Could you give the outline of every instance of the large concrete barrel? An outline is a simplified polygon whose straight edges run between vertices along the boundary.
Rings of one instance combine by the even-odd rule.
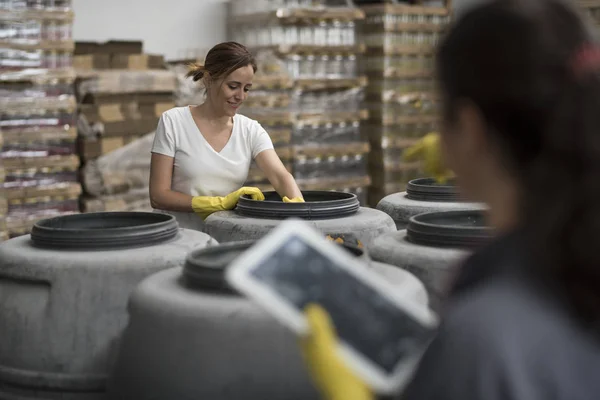
[[[466,202],[461,199],[458,193],[457,188],[452,181],[444,184],[437,183],[435,179],[429,178],[421,178],[410,181],[405,192],[395,193],[384,197],[378,204],[376,208],[391,216],[395,223],[398,230],[405,229],[410,218],[418,214],[440,211],[473,210],[482,209],[486,206],[479,203]]]
[[[107,374],[111,367],[119,337],[127,322],[126,304],[131,293],[143,278],[161,270],[183,265],[187,254],[193,249],[217,243],[205,233],[180,229],[172,216],[159,213],[124,212],[120,213],[99,213],[72,215],[44,220],[34,226],[31,234],[0,243],[0,399],[104,399]]]
[[[109,392],[111,400],[153,400],[194,399],[227,400],[239,399],[300,400],[320,399],[310,380],[298,347],[298,338],[258,305],[239,295],[226,284],[224,276],[226,266],[250,246],[249,242],[235,242],[192,252],[184,268],[174,268],[154,275],[144,280],[132,295],[129,307],[130,322],[124,335]],[[427,298],[424,286],[412,274],[392,266],[375,263],[369,267],[382,274],[399,289],[426,307]]]
[[[465,210],[461,211],[448,211],[422,214],[412,217],[409,222],[407,229],[383,235],[376,239],[369,248],[370,257],[374,260],[397,266],[412,273],[422,281],[427,289],[432,309],[438,312],[455,273],[455,267],[478,247],[487,242],[491,236],[491,229],[486,226],[483,213],[476,210]]]
[[[306,203],[283,203],[277,192],[265,192],[265,201],[255,201],[245,197],[241,198],[235,211],[217,212],[208,217],[205,222],[205,231],[221,243],[233,241],[254,240],[263,237],[284,219],[292,217],[302,218],[326,235],[342,238],[346,242],[355,243],[359,241],[367,246],[377,237],[384,233],[394,231],[395,225],[391,217],[383,212],[375,209],[361,207],[355,195],[341,192],[325,191],[307,191],[303,193]]]

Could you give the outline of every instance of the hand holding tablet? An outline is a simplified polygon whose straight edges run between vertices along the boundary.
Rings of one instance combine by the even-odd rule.
[[[310,317],[312,328],[304,312],[307,305],[318,304],[329,315],[339,337],[337,341],[330,334],[332,345],[339,355],[340,365],[311,371],[326,380],[336,379],[337,375],[348,377],[355,375],[374,390],[383,394],[391,394],[401,389],[410,377],[416,364],[435,333],[437,319],[431,312],[402,293],[376,273],[324,238],[322,234],[306,223],[296,220],[288,220],[283,222],[268,235],[231,264],[227,272],[227,281],[241,293],[254,300],[283,324],[303,338],[304,350],[318,358],[318,352],[335,364],[338,357],[323,355],[330,351],[317,344],[311,348],[305,347],[312,342],[307,337],[316,326],[324,326],[318,312]],[[339,367],[343,368],[345,364],[352,374],[330,372]],[[324,337],[322,331],[317,333],[317,339],[328,338],[326,328]],[[318,387],[325,389],[333,385],[321,385],[317,378]]]

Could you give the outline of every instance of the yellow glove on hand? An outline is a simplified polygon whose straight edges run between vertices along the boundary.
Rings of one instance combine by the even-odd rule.
[[[413,146],[406,150],[404,154],[404,159],[407,161],[411,161],[424,160],[424,169],[427,174],[433,177],[440,183],[445,183],[447,179],[453,176],[452,172],[444,167],[442,164],[442,160],[440,140],[439,134],[435,133],[429,133]]]
[[[309,304],[304,311],[310,328],[310,332],[308,337],[301,339],[301,348],[311,376],[315,385],[325,400],[374,400],[375,396],[366,384],[354,375],[344,364],[337,352],[337,340],[335,331],[327,311],[317,304]]]
[[[282,200],[283,200],[284,203],[301,203],[306,201],[304,199],[300,197],[296,197],[291,199],[286,196],[284,196]]]
[[[201,217],[204,220],[211,214],[218,211],[230,210],[234,208],[239,200],[240,197],[244,195],[250,195],[254,201],[255,200],[263,201],[265,198],[262,192],[257,187],[242,187],[242,188],[223,197],[197,196],[193,197],[192,202],[192,207],[195,213]]]

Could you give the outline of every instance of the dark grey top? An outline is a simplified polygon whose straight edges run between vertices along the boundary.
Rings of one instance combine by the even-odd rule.
[[[537,289],[520,272],[523,261],[518,252],[519,240],[513,235],[496,242],[474,255],[463,267],[445,310],[439,333],[428,349],[412,381],[402,396],[402,400],[600,400],[600,338],[586,332],[570,316],[554,296]]]

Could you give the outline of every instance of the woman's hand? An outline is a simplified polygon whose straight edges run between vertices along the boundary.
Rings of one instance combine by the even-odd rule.
[[[196,214],[200,216],[203,220],[213,213],[218,211],[231,210],[236,206],[241,196],[248,195],[254,200],[263,201],[265,198],[262,192],[257,187],[243,187],[223,197],[217,196],[213,197],[209,196],[197,196],[192,198],[192,208]]]
[[[301,348],[311,376],[315,385],[325,400],[374,400],[375,396],[367,386],[347,368],[343,361],[338,355],[336,334],[327,311],[317,304],[309,304],[304,311],[310,328],[310,332],[308,337],[301,339]]]
[[[284,203],[302,203],[306,201],[304,199],[300,197],[296,197],[291,199],[286,196],[284,196],[282,200],[283,200]]]

